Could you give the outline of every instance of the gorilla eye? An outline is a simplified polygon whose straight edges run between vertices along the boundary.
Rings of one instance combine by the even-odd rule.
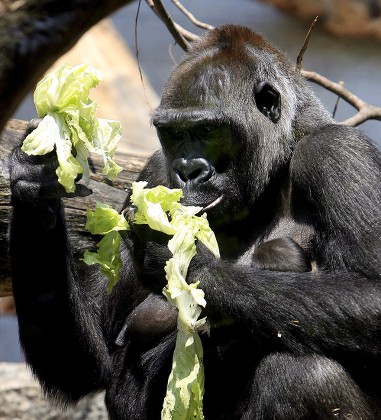
[[[158,130],[160,142],[165,149],[171,149],[177,145],[183,140],[184,134],[183,132],[179,130],[175,127],[167,126],[169,127],[160,127]]]
[[[215,138],[216,136],[216,132],[218,129],[218,127],[211,125],[202,125],[196,127],[192,130],[194,137],[200,140],[211,140]]]
[[[281,113],[281,98],[279,92],[268,83],[264,82],[256,86],[254,93],[254,97],[256,105],[259,111],[263,114],[273,122],[276,123],[280,119]]]

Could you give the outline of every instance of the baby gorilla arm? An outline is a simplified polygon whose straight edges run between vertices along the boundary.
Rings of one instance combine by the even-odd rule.
[[[299,272],[311,271],[311,263],[302,247],[290,238],[286,237],[284,238],[278,238],[264,242],[256,247],[253,253],[251,261],[251,266],[265,270]]]

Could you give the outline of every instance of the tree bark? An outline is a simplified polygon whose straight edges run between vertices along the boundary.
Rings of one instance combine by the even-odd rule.
[[[91,196],[84,198],[65,199],[66,214],[68,223],[69,237],[73,246],[74,253],[77,258],[81,257],[85,249],[93,247],[95,243],[91,235],[84,229],[87,209],[93,209],[98,201],[108,204],[117,209],[121,209],[126,197],[126,191],[131,185],[146,162],[149,155],[117,153],[114,160],[125,169],[118,176],[117,180],[112,182],[101,175],[102,161],[96,156],[91,156],[95,169],[91,176],[90,187],[94,192]],[[26,121],[18,121],[14,120],[9,123],[3,132],[0,141],[0,297],[12,294],[10,263],[8,256],[8,248],[7,233],[11,212],[8,165],[7,160],[12,149],[20,143],[27,125]]]

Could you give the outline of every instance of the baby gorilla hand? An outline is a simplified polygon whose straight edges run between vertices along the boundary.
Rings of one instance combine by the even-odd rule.
[[[117,338],[116,343],[119,346],[123,346],[126,342],[133,341],[142,346],[152,346],[155,342],[159,341],[165,336],[176,329],[177,321],[177,310],[167,302],[164,296],[150,293],[148,297],[133,310],[128,316],[122,329]]]

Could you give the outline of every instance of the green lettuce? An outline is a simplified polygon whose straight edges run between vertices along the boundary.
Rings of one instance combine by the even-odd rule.
[[[88,158],[90,152],[96,153],[102,157],[104,163],[103,174],[113,180],[122,169],[113,159],[117,144],[121,136],[120,122],[95,118],[97,104],[89,99],[89,91],[100,83],[101,75],[99,71],[87,65],[80,65],[73,67],[64,64],[55,71],[48,74],[38,83],[34,95],[34,101],[38,115],[42,120],[37,129],[27,136],[22,145],[22,150],[29,155],[42,155],[56,150],[58,162],[57,174],[59,183],[63,185],[67,193],[75,192],[75,180],[81,173],[83,182],[88,186],[89,180],[89,172]]]
[[[120,273],[122,266],[122,262],[120,252],[121,236],[119,231],[130,230],[127,220],[123,216],[106,204],[97,203],[95,211],[87,210],[87,222],[85,228],[95,235],[105,235],[97,245],[97,252],[91,252],[86,250],[84,254],[83,261],[88,265],[99,264],[101,271],[108,279],[108,290],[110,294],[120,277]]]
[[[161,415],[162,420],[171,420],[204,419],[203,412],[204,379],[203,350],[200,338],[197,332],[201,325],[205,324],[205,318],[199,319],[202,309],[206,304],[203,291],[198,288],[199,283],[187,284],[186,277],[189,265],[192,259],[196,254],[196,240],[200,240],[217,256],[219,256],[218,246],[214,233],[210,228],[205,214],[198,216],[202,208],[198,207],[181,205],[179,201],[182,196],[182,191],[177,189],[171,190],[163,186],[159,186],[151,189],[145,189],[146,183],[142,182],[133,184],[133,192],[131,200],[137,207],[135,223],[146,223],[152,228],[174,236],[167,244],[173,256],[165,265],[166,278],[168,282],[163,292],[167,299],[178,311],[178,331],[172,363],[172,369],[168,381],[166,394]]]
[[[134,221],[137,224],[148,224],[150,228],[170,235],[174,235],[176,231],[175,227],[170,224],[167,213],[172,207],[178,203],[182,196],[182,189],[170,189],[163,186],[159,186],[152,189],[144,189],[148,182],[141,181],[133,183],[131,201],[137,208]]]
[[[219,258],[219,249],[214,233],[210,228],[205,214],[198,215],[203,208],[192,206],[184,206],[179,203],[182,196],[182,189],[170,189],[163,186],[146,189],[147,182],[134,182],[132,186],[131,202],[137,207],[134,223],[149,225],[152,229],[160,231],[172,236],[167,245],[173,255],[167,262],[165,268],[167,284],[162,291],[167,299],[178,311],[178,331],[172,363],[172,368],[168,381],[166,394],[161,415],[162,420],[172,420],[203,419],[204,370],[203,363],[203,347],[197,330],[206,322],[205,318],[199,319],[202,311],[206,304],[204,293],[199,287],[199,283],[187,284],[186,277],[190,262],[197,252],[196,241],[200,241]],[[102,272],[109,278],[109,292],[119,279],[121,266],[120,255],[120,239],[119,230],[128,230],[129,226],[124,217],[108,206],[99,203],[94,212],[88,210],[88,221],[86,226],[92,233],[105,235],[99,244],[97,254],[86,251],[84,259],[88,264],[100,264]]]
[[[123,215],[119,213],[109,205],[98,202],[94,211],[90,210],[87,210],[87,222],[85,228],[95,235],[104,235],[112,231],[129,230],[129,226],[127,221]]]

